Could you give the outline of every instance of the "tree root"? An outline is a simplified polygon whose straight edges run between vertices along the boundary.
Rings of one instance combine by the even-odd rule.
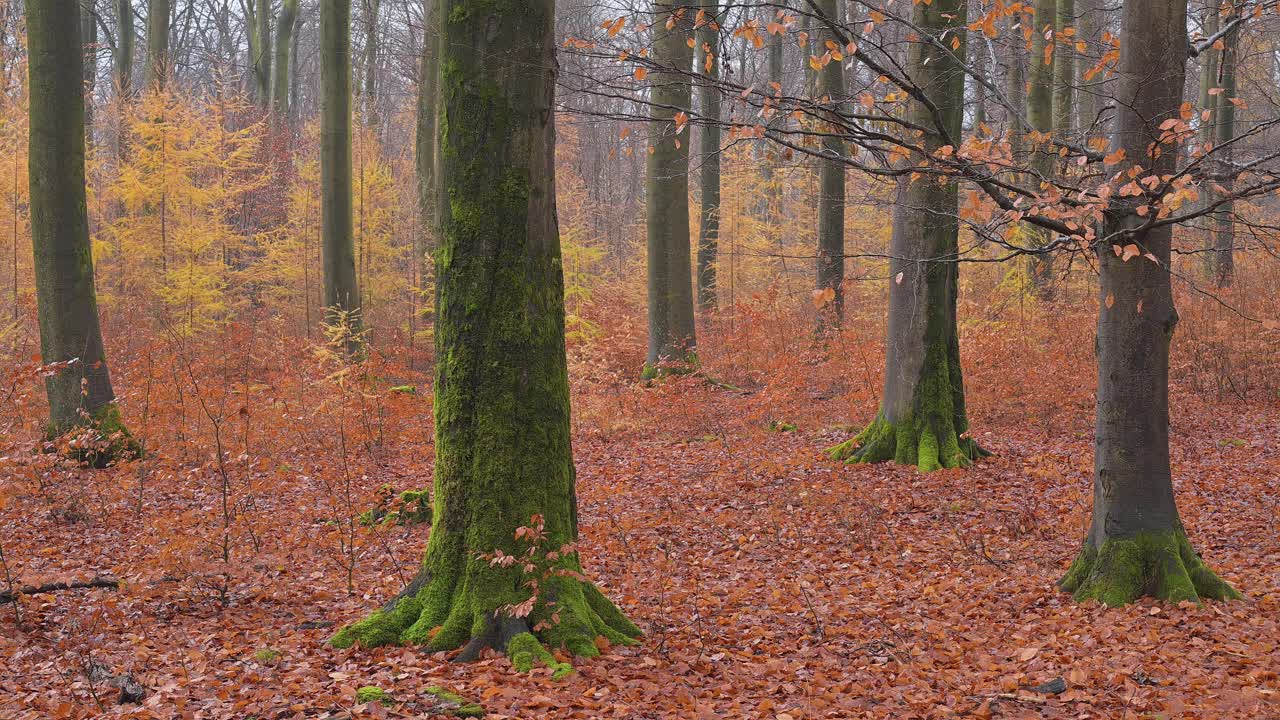
[[[899,464],[916,466],[923,473],[945,468],[962,468],[971,466],[974,460],[990,455],[971,439],[959,437],[950,423],[941,423],[944,427],[936,431],[932,423],[918,422],[911,417],[896,424],[889,421],[880,413],[869,426],[856,436],[827,450],[827,454],[833,459],[850,463],[877,463],[891,460]]]
[[[405,591],[369,617],[340,629],[328,642],[338,648],[407,644],[424,646],[431,651],[461,650],[454,660],[465,663],[479,658],[483,650],[491,648],[507,653],[516,669],[525,673],[540,664],[551,669],[556,680],[574,671],[571,664],[558,661],[547,648],[563,648],[576,657],[599,656],[598,636],[606,638],[610,644],[631,645],[643,634],[590,582],[566,575],[553,577],[543,584],[542,595],[529,618],[513,617],[504,608],[509,603],[467,587],[472,583],[460,582],[456,592],[445,592],[449,582],[433,582],[426,573],[420,573]]]
[[[1087,542],[1058,585],[1065,591],[1071,592],[1077,601],[1095,599],[1111,607],[1127,604],[1145,595],[1169,602],[1192,601],[1198,604],[1204,599],[1228,600],[1241,598],[1240,594],[1211,571],[1191,546],[1185,532],[1180,528],[1161,532],[1145,531],[1128,538],[1107,538],[1100,549]]]

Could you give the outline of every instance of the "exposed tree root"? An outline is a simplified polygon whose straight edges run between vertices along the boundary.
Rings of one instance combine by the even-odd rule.
[[[1121,606],[1146,595],[1167,602],[1240,599],[1241,595],[1211,571],[1191,546],[1183,530],[1179,528],[1161,532],[1146,531],[1127,538],[1108,538],[1099,550],[1087,541],[1059,584],[1062,589],[1073,594],[1076,600],[1095,599],[1111,607]]]
[[[556,575],[543,582],[540,598],[529,618],[512,617],[504,608],[510,604],[510,592],[485,593],[472,586],[479,582],[460,582],[455,589],[446,577],[435,581],[422,572],[405,591],[367,618],[343,628],[329,640],[333,647],[344,648],[359,645],[365,647],[400,644],[422,645],[431,651],[462,650],[455,659],[464,662],[477,659],[486,647],[507,653],[516,669],[525,672],[540,664],[550,668],[557,679],[573,671],[572,665],[558,661],[546,647],[566,649],[573,656],[590,657],[600,654],[597,637],[605,637],[611,644],[632,645],[643,634],[592,583],[570,575]]]
[[[890,461],[906,465],[914,465],[924,472],[946,468],[969,467],[976,459],[990,455],[971,439],[959,437],[951,422],[932,423],[918,422],[911,418],[898,423],[890,422],[881,413],[869,426],[856,436],[827,450],[829,457],[849,463],[874,463]]]

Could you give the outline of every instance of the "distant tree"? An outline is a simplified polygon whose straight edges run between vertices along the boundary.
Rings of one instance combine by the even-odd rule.
[[[717,303],[717,261],[721,208],[721,94],[719,89],[707,83],[699,92],[701,114],[712,121],[701,128],[701,162],[700,179],[702,196],[699,240],[697,256],[697,297],[699,309],[705,312],[715,310]],[[720,6],[716,0],[703,0],[697,35],[696,70],[714,83],[720,76]]]
[[[822,139],[822,157],[819,163],[819,188],[815,285],[817,291],[830,294],[830,300],[819,313],[819,331],[823,330],[828,321],[838,327],[843,317],[844,303],[844,257],[846,166],[843,159],[846,152],[845,145],[837,132],[824,132]],[[819,32],[810,57],[823,63],[816,79],[817,91],[814,95],[835,107],[845,94],[842,49],[831,31],[824,29]],[[818,0],[814,4],[829,23],[838,23],[843,16],[839,0]]]
[[[655,0],[652,28],[654,35],[654,60],[661,68],[651,73],[650,97],[651,140],[646,165],[646,204],[649,343],[645,375],[655,374],[662,362],[684,363],[693,361],[696,344],[694,318],[688,192],[689,146],[688,114],[691,106],[691,92],[687,77],[692,65],[695,8],[673,0]]]
[[[271,76],[272,50],[270,28],[270,0],[252,0],[256,3],[252,8],[248,31],[252,40],[252,55],[254,84],[253,97],[261,107],[267,107],[271,98],[270,84]]]
[[[1232,28],[1225,33],[1219,63],[1219,92],[1215,97],[1214,111],[1211,117],[1217,127],[1213,145],[1218,146],[1218,166],[1223,177],[1222,185],[1227,195],[1231,193],[1233,181],[1230,177],[1236,134],[1237,73],[1239,48],[1239,25],[1235,23],[1240,11],[1234,0],[1231,0],[1222,19],[1223,26]],[[1212,276],[1216,286],[1222,289],[1231,285],[1234,277],[1234,201],[1227,199],[1215,212],[1212,260]]]
[[[1111,198],[1101,234],[1117,243],[1134,245],[1144,256],[1114,253],[1110,243],[1099,243],[1100,297],[1096,344],[1098,376],[1092,525],[1081,550],[1059,585],[1079,599],[1094,598],[1114,607],[1146,595],[1169,601],[1239,598],[1238,594],[1208,568],[1190,544],[1176,507],[1170,468],[1168,378],[1170,345],[1178,318],[1174,305],[1170,270],[1172,225],[1151,226],[1138,212],[1150,199],[1120,195]],[[1128,160],[1116,170],[1142,165],[1142,175],[1164,177],[1177,171],[1178,153],[1159,150],[1160,124],[1180,117],[1187,56],[1186,0],[1124,0],[1112,153],[1123,150]]]
[[[1034,193],[1040,193],[1042,182],[1050,182],[1055,169],[1055,155],[1046,139],[1054,130],[1054,56],[1056,52],[1052,37],[1057,15],[1056,0],[1035,0],[1031,39],[1029,91],[1027,95],[1027,119],[1032,129],[1038,134],[1028,146],[1031,153],[1029,190]],[[1037,295],[1046,299],[1051,291],[1052,275],[1052,257],[1047,254],[1033,255],[1028,266],[1031,286]],[[1027,225],[1034,246],[1040,247],[1048,244],[1052,234],[1042,228]]]
[[[958,182],[918,173],[908,173],[899,180],[891,240],[887,351],[884,389],[878,416],[860,435],[829,450],[833,457],[851,462],[894,462],[917,466],[921,471],[967,466],[982,453],[974,441],[964,436],[968,428],[956,322],[956,300],[958,288]],[[961,135],[964,105],[964,73],[959,69],[965,58],[964,32],[967,0],[935,0],[915,5],[913,23],[936,38],[948,30],[958,41],[948,50],[933,44],[911,43],[906,71],[935,107],[912,102],[907,121],[917,127],[938,127],[924,137],[923,146],[932,155],[948,145],[956,146]],[[933,125],[934,111],[941,115],[941,127]],[[917,167],[925,158],[914,158],[907,167]]]
[[[351,117],[350,0],[321,0],[321,162],[322,184],[322,242],[326,317],[330,326],[341,322],[348,352],[355,353],[359,349],[361,297],[357,282],[353,236]]]
[[[554,0],[441,0],[442,75],[441,180],[452,201],[442,211],[442,235],[436,259],[438,282],[436,341],[434,513],[432,531],[419,573],[404,591],[366,619],[341,629],[330,641],[336,647],[423,644],[430,650],[463,649],[458,659],[473,660],[487,647],[505,651],[520,671],[542,662],[562,675],[572,668],[555,660],[543,644],[581,656],[598,655],[597,636],[628,645],[641,633],[582,573],[579,556],[571,547],[578,535],[565,339],[564,281],[556,216],[554,144],[555,75]],[[526,557],[539,570],[529,575],[523,568]]]
[[[83,53],[78,0],[46,0],[26,3],[29,68],[29,148],[30,222],[33,247],[42,361],[53,366],[45,381],[50,410],[49,436],[56,437],[82,427],[89,432],[77,444],[82,458],[100,465],[136,450],[115,403],[99,324],[86,203]]]
[[[278,122],[287,123],[290,117],[289,97],[290,93],[291,51],[293,44],[293,35],[298,18],[299,0],[282,0],[281,10],[277,19],[274,54],[273,76],[271,81],[272,101],[272,108]]]
[[[148,0],[147,31],[147,70],[146,74],[148,87],[152,89],[163,87],[170,71],[169,62],[169,40],[171,5],[170,0]]]
[[[118,94],[122,98],[130,96],[132,86],[133,62],[135,32],[132,0],[116,0],[116,12],[117,34],[114,58],[115,81]]]

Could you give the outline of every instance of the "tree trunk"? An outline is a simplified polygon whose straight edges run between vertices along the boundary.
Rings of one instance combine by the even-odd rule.
[[[171,5],[169,0],[149,0],[147,22],[147,81],[149,89],[160,89],[164,87],[170,69],[168,55]]]
[[[253,67],[255,82],[255,98],[262,107],[267,107],[271,98],[270,89],[272,50],[270,30],[270,0],[256,0],[256,9],[253,16],[254,26],[251,30],[257,38],[254,47]]]
[[[1099,114],[1104,104],[1099,83],[1105,75],[1100,72],[1090,80],[1084,79],[1102,56],[1100,51],[1104,14],[1101,0],[1076,0],[1079,16],[1077,38],[1086,44],[1086,52],[1076,53],[1075,65],[1077,116],[1076,125],[1082,136],[1088,137],[1100,133]]]
[[[697,29],[697,71],[706,75],[708,82],[700,89],[701,113],[708,121],[700,130],[702,164],[700,174],[702,200],[697,261],[698,266],[697,291],[699,309],[704,312],[714,311],[717,306],[716,276],[720,213],[721,181],[721,133],[719,125],[721,114],[721,98],[719,90],[710,84],[718,81],[720,60],[719,34],[720,10],[716,0],[703,0],[704,23]]]
[[[1170,601],[1239,597],[1207,568],[1190,546],[1175,505],[1168,446],[1168,369],[1170,344],[1177,321],[1169,269],[1172,226],[1150,229],[1136,210],[1157,198],[1116,196],[1105,214],[1103,235],[1120,244],[1133,243],[1157,259],[1153,262],[1142,256],[1122,260],[1109,245],[1097,248],[1100,262],[1100,304],[1096,344],[1098,367],[1094,501],[1091,527],[1080,554],[1059,584],[1078,599],[1094,598],[1114,607],[1147,595]],[[1176,171],[1177,154],[1167,147],[1154,158],[1148,150],[1150,138],[1160,136],[1160,123],[1179,117],[1187,57],[1186,0],[1127,0],[1124,4],[1116,120],[1111,151],[1124,150],[1129,163],[1143,166],[1143,175],[1163,176]]]
[[[817,246],[815,274],[815,287],[819,292],[832,291],[831,300],[818,312],[817,329],[820,334],[830,327],[839,328],[843,318],[845,169],[845,143],[835,132],[834,126],[825,129],[822,138],[822,157],[819,163],[819,196],[817,218]],[[842,61],[832,58],[818,71],[816,96],[835,110],[846,93]],[[811,53],[822,58],[829,51],[828,42],[840,47],[835,35],[825,24],[819,29]],[[842,14],[839,0],[817,0],[816,5],[822,15],[832,23],[838,23]]]
[[[1054,131],[1053,118],[1054,47],[1044,36],[1052,31],[1056,20],[1056,0],[1035,0],[1030,64],[1031,74],[1027,105],[1028,121],[1032,129],[1046,135]],[[1039,193],[1043,182],[1047,182],[1053,174],[1055,156],[1052,152],[1052,145],[1042,138],[1030,144],[1031,159],[1029,189]],[[1051,294],[1052,272],[1052,258],[1047,254],[1033,256],[1028,265],[1031,287],[1037,296],[1047,299]],[[1049,243],[1050,237],[1047,231],[1029,226],[1024,226],[1033,247],[1042,247]]]
[[[356,276],[353,242],[351,115],[350,0],[321,0],[321,104],[322,250],[324,274],[326,323],[340,330],[348,353],[357,354],[361,344],[360,299]]]
[[[1023,36],[1024,13],[1019,12],[1009,17],[1010,27],[1006,30],[1009,35],[1008,51],[1006,71],[1007,95],[1009,102],[1017,116],[1024,116],[1027,110],[1027,53]],[[1005,129],[1009,138],[1012,165],[1017,168],[1025,159],[1026,146],[1024,131],[1019,121],[1006,108]],[[1013,27],[1016,21],[1018,27]]]
[[[299,0],[282,0],[281,10],[277,20],[272,85],[273,111],[278,121],[282,124],[287,123],[289,118],[290,72],[290,57],[292,46],[294,28],[299,10]]]
[[[1075,7],[1074,0],[1056,0],[1054,35],[1053,76],[1053,130],[1056,137],[1064,140],[1070,136],[1076,110],[1075,103],[1075,68],[1074,59],[1076,55],[1074,48],[1075,30]]]
[[[1234,184],[1230,177],[1230,167],[1234,153],[1230,141],[1235,138],[1235,128],[1239,29],[1237,25],[1223,37],[1224,45],[1220,59],[1220,92],[1216,97],[1216,111],[1213,116],[1216,126],[1215,145],[1218,165],[1224,177],[1220,184],[1229,195]],[[1228,200],[1221,205],[1214,214],[1213,278],[1218,289],[1231,286],[1234,274],[1234,202]],[[1224,24],[1233,22],[1239,11],[1235,5],[1230,5],[1222,20]]]
[[[134,18],[132,4],[132,0],[118,0],[116,5],[117,25],[117,43],[114,60],[115,80],[118,98],[128,98],[131,94],[133,68],[134,40]]]
[[[654,61],[675,70],[651,72],[651,149],[646,162],[646,204],[649,343],[645,375],[652,376],[663,362],[682,364],[695,362],[695,335],[688,200],[689,126],[675,121],[678,112],[686,115],[691,104],[690,86],[683,74],[691,70],[694,8],[672,0],[655,0]],[[671,29],[667,29],[669,19],[673,20]]]
[[[30,225],[33,244],[42,363],[56,365],[45,380],[50,410],[49,437],[55,437],[77,428],[87,428],[92,435],[75,444],[78,457],[99,466],[137,450],[123,424],[110,381],[98,317],[86,203],[83,50],[80,40],[80,17],[78,0],[48,0],[26,3],[29,68],[29,159]]]
[[[93,123],[93,96],[97,79],[97,55],[98,45],[96,9],[96,0],[82,0],[81,13],[81,39],[83,43],[84,65],[83,72],[84,92],[86,96],[84,124],[85,122],[87,141],[92,145]]]
[[[560,676],[572,668],[556,661],[541,643],[582,656],[598,655],[596,636],[629,645],[641,632],[583,575],[577,553],[560,549],[577,541],[578,529],[565,346],[563,279],[554,190],[554,4],[552,0],[444,0],[442,74],[442,180],[452,201],[443,211],[441,245],[436,257],[438,273],[435,404],[436,459],[432,529],[421,570],[409,587],[379,612],[338,632],[330,642],[339,647],[413,643],[434,651],[464,647],[459,660],[473,660],[488,646],[506,651],[519,670],[544,662]],[[536,547],[532,561],[539,569],[531,577],[522,570],[524,551]],[[530,578],[538,582],[530,612],[513,611],[531,598]],[[513,564],[489,561],[498,552],[523,559]],[[540,529],[521,540],[520,527]]]
[[[1218,102],[1222,94],[1212,92],[1218,87],[1221,52],[1211,45],[1200,54],[1199,101],[1200,114],[1197,141],[1201,149],[1212,146],[1217,141],[1215,124],[1219,121]],[[1201,31],[1206,38],[1217,33],[1220,27],[1219,19],[1219,3],[1215,0],[1205,0],[1204,15]],[[1215,265],[1213,218],[1208,218],[1210,229],[1205,232],[1205,253],[1202,258],[1204,274],[1211,279],[1214,275]],[[1214,183],[1204,181],[1200,186],[1199,206],[1206,208],[1212,206],[1214,199]],[[1214,170],[1212,162],[1207,162],[1203,164],[1206,170]]]
[[[368,126],[376,127],[378,123],[378,108],[377,71],[379,56],[378,19],[380,12],[381,0],[366,0],[366,34],[364,68],[365,72],[364,85],[364,99]]]
[[[415,155],[418,185],[418,197],[421,226],[420,241],[415,260],[419,265],[418,274],[422,286],[427,275],[429,258],[435,246],[438,232],[438,190],[436,180],[438,160],[436,156],[438,99],[440,38],[439,0],[430,0],[424,26],[423,46],[421,55],[417,104]]]
[[[899,180],[891,243],[888,338],[884,392],[878,416],[860,435],[829,450],[832,457],[852,462],[890,461],[917,466],[921,471],[967,466],[983,452],[963,434],[968,430],[956,322],[956,301],[958,285],[958,184],[926,174],[906,174]],[[914,23],[936,37],[944,30],[961,40],[960,46],[947,52],[931,44],[912,43],[908,60],[909,75],[944,115],[945,133],[929,133],[923,141],[932,152],[946,145],[957,146],[961,137],[964,99],[964,74],[958,70],[965,58],[966,0],[937,0],[915,4]],[[921,104],[911,104],[908,121],[922,127],[933,127],[932,113]],[[916,157],[908,162],[920,164],[927,159]]]

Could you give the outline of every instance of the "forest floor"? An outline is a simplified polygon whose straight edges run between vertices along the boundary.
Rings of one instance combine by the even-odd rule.
[[[44,401],[34,380],[9,383],[6,412],[34,418],[11,426],[0,460],[0,536],[9,576],[19,585],[110,575],[126,581],[119,590],[67,590],[0,605],[0,718],[137,717],[234,718],[430,717],[424,687],[440,685],[483,704],[492,718],[1280,718],[1280,401],[1260,390],[1241,398],[1204,390],[1192,367],[1175,368],[1172,432],[1174,480],[1190,537],[1209,563],[1246,596],[1242,602],[1176,606],[1145,601],[1120,609],[1078,604],[1053,586],[1080,546],[1090,506],[1092,405],[1091,326],[1085,312],[1043,321],[1033,335],[973,324],[964,333],[973,435],[996,455],[971,469],[921,474],[910,468],[838,464],[821,453],[875,414],[882,349],[874,322],[851,321],[847,335],[822,348],[791,336],[788,323],[740,321],[703,345],[709,373],[735,389],[692,375],[646,387],[634,382],[642,325],[612,328],[615,341],[573,353],[575,433],[583,556],[587,571],[646,633],[642,643],[576,662],[577,673],[557,683],[543,669],[522,676],[497,654],[467,666],[410,648],[334,650],[324,643],[333,629],[378,607],[412,575],[429,527],[363,526],[350,519],[374,505],[381,485],[407,490],[430,484],[431,400],[421,376],[390,363],[371,363],[372,379],[335,376],[326,361],[265,336],[211,338],[207,346],[131,344],[115,369],[129,420],[154,453],[146,460],[94,472],[29,453]],[[93,665],[131,675],[149,690],[141,704],[122,706]],[[379,686],[398,701],[389,707],[355,702],[361,686]],[[389,390],[406,382],[420,383],[418,395]]]

